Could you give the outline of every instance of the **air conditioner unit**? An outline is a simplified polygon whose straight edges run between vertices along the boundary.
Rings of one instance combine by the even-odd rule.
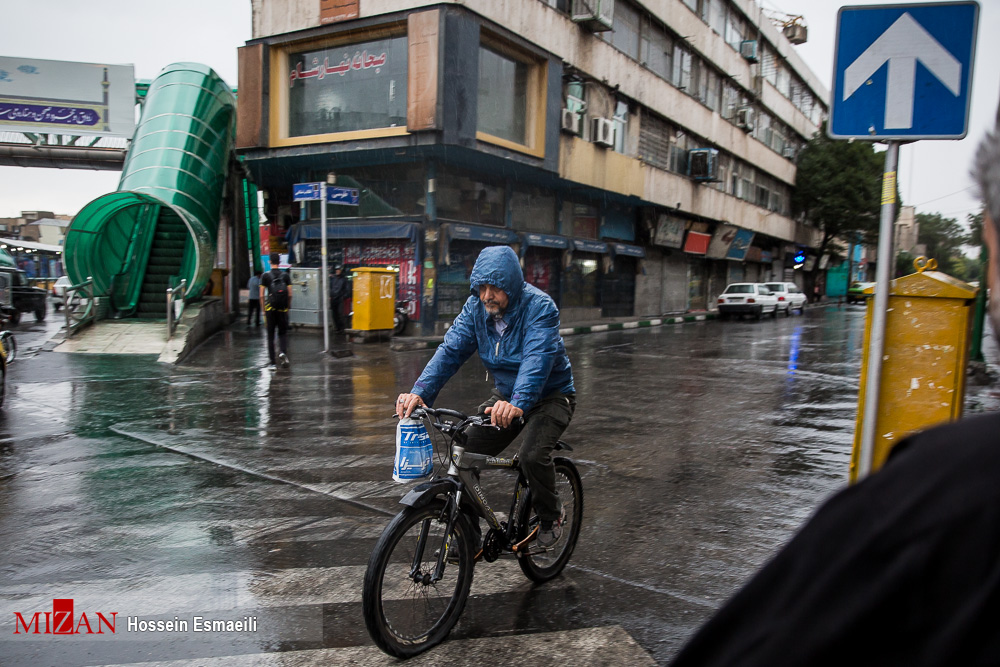
[[[752,63],[758,62],[758,44],[756,40],[743,40],[740,44],[740,55],[746,60]]]
[[[792,23],[785,26],[783,30],[784,36],[794,45],[804,44],[807,41],[808,33],[806,26],[798,23]]]
[[[592,142],[601,146],[610,147],[614,147],[615,131],[614,123],[610,120],[598,117],[592,119],[591,136]]]
[[[573,0],[572,4],[571,19],[585,28],[593,32],[609,31],[613,29],[614,0]]]
[[[735,121],[737,126],[747,132],[754,130],[754,124],[753,109],[750,107],[741,107],[736,110]]]
[[[565,132],[578,136],[582,133],[582,115],[572,110],[563,108],[561,116],[561,129]]]
[[[796,157],[796,153],[794,148],[790,146],[786,146],[782,152],[783,157],[790,159],[794,159]]]
[[[688,165],[687,174],[696,181],[701,182],[718,182],[718,150],[710,148],[701,148],[688,151]]]

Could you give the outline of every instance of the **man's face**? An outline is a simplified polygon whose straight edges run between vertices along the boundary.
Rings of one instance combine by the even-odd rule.
[[[989,258],[986,281],[982,288],[988,287],[994,295],[1000,295],[1000,239],[994,223],[988,214],[984,216],[984,240],[988,248]],[[997,340],[1000,341],[1000,298],[993,298],[988,301],[988,311],[992,327]]]
[[[505,311],[509,301],[506,293],[500,289],[491,285],[486,284],[479,286],[479,297],[488,314],[495,317],[502,315]]]

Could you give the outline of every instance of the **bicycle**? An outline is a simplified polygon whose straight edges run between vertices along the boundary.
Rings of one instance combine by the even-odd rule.
[[[447,472],[414,487],[399,501],[406,507],[392,519],[379,538],[369,560],[363,586],[363,611],[367,628],[374,642],[386,653],[401,658],[413,657],[443,641],[457,622],[463,610],[471,588],[475,563],[479,560],[491,563],[502,557],[515,557],[523,573],[535,583],[544,583],[559,575],[570,559],[579,535],[583,513],[583,490],[580,476],[571,459],[554,457],[556,484],[566,515],[562,536],[552,547],[544,548],[534,543],[540,524],[532,509],[531,494],[516,455],[509,459],[465,452],[466,430],[472,426],[492,427],[488,415],[467,416],[457,411],[424,407],[414,410],[413,417],[423,418],[448,439],[449,466]],[[506,522],[496,517],[479,483],[478,473],[487,469],[500,469],[518,473]],[[475,530],[466,512],[460,510],[460,501],[469,504],[476,515],[485,520],[490,528],[483,539],[481,553],[476,555]],[[573,451],[571,447],[560,439],[555,450]]]

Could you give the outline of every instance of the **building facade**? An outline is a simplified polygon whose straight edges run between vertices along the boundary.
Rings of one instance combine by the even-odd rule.
[[[293,202],[292,185],[327,180],[345,197],[327,205],[330,259],[348,266],[391,266],[399,269],[399,292],[426,333],[440,329],[456,315],[468,294],[468,275],[479,250],[490,244],[510,244],[520,255],[527,280],[554,297],[565,321],[707,309],[728,281],[797,278],[790,256],[818,245],[818,231],[790,216],[796,154],[824,119],[828,94],[800,59],[783,33],[749,0],[590,1],[536,0],[421,2],[410,0],[254,0],[252,40],[240,50],[238,149],[266,198],[272,250],[285,242],[294,264],[319,265],[320,202]]]

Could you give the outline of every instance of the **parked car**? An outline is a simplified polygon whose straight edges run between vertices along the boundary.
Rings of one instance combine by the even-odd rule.
[[[790,282],[771,282],[765,284],[768,289],[775,294],[778,300],[778,306],[779,310],[783,310],[786,316],[790,316],[791,310],[798,310],[800,314],[804,313],[804,306],[807,301],[807,296],[800,290],[798,286]]]
[[[52,286],[51,293],[54,309],[58,312],[65,302],[65,292],[68,287],[72,286],[72,282],[68,276],[62,276],[55,281]]]
[[[763,283],[734,283],[727,286],[723,293],[718,297],[717,304],[721,319],[727,319],[731,315],[750,315],[759,320],[766,313],[776,318],[778,310],[778,299]]]
[[[43,321],[47,313],[47,300],[48,292],[44,289],[31,285],[24,271],[16,268],[0,266],[0,272],[11,277],[12,306],[0,305],[0,311],[9,321],[13,325],[20,323],[21,313],[26,312],[31,312],[35,314],[36,321]]]
[[[851,283],[846,294],[846,300],[848,304],[856,303],[857,302],[863,303],[872,295],[864,293],[864,290],[870,287],[874,287],[876,283],[872,282],[856,282]]]

